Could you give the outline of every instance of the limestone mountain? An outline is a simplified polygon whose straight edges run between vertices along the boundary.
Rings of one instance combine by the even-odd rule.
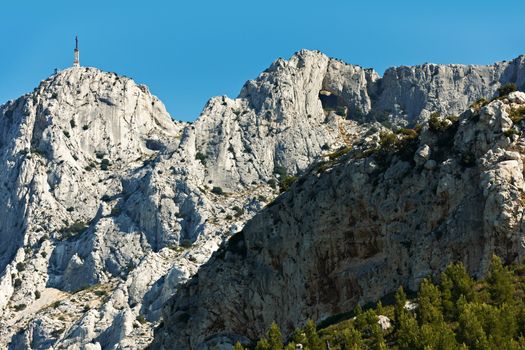
[[[43,81],[33,92],[0,106],[0,307],[0,346],[15,349],[132,349],[144,347],[152,341],[154,326],[161,322],[161,310],[183,282],[187,281],[223,242],[242,231],[245,223],[279,195],[279,187],[286,188],[296,175],[313,172],[311,167],[329,154],[352,147],[372,147],[380,141],[378,133],[386,128],[375,121],[390,124],[412,124],[438,110],[445,115],[459,112],[481,97],[493,97],[501,85],[510,82],[524,88],[524,57],[488,66],[432,65],[392,68],[382,78],[373,71],[332,59],[318,52],[302,50],[288,60],[279,59],[258,77],[246,83],[237,98],[212,97],[195,123],[174,122],[159,100],[144,87],[127,78],[93,68],[75,67],[60,72]],[[195,341],[208,332],[206,320],[196,331]],[[287,203],[297,187],[273,203]],[[268,219],[268,208],[249,225]],[[326,230],[333,230],[337,223],[326,221]],[[165,315],[167,328],[172,323],[169,312]],[[279,220],[269,226],[281,231]],[[311,211],[322,202],[311,200]],[[294,214],[299,219],[306,213],[299,211]],[[282,207],[283,214],[293,209]]]
[[[182,286],[164,308],[162,325],[156,331],[153,349],[231,349],[237,340],[247,344],[261,336],[274,320],[284,328],[285,334],[289,335],[309,318],[319,320],[352,311],[356,305],[375,301],[397,290],[400,284],[416,291],[421,279],[443,271],[450,262],[462,261],[473,276],[484,276],[494,253],[508,261],[522,261],[525,254],[523,243],[525,231],[523,220],[525,188],[523,163],[525,159],[524,125],[525,109],[525,93],[515,91],[506,99],[494,101],[486,106],[468,109],[458,120],[435,119],[418,135],[417,130],[406,129],[398,135],[383,133],[379,146],[358,147],[311,167],[291,188],[261,211],[219,249],[188,283]]]

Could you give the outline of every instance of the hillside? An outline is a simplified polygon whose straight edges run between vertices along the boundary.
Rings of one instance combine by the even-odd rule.
[[[508,262],[521,261],[524,252],[522,247],[524,196],[523,158],[525,151],[522,135],[525,110],[525,93],[515,92],[491,102],[481,100],[459,116],[440,117],[434,114],[423,128],[398,130],[397,134],[382,131],[377,146],[364,145],[348,148],[311,167],[292,187],[249,221],[241,232],[232,237],[167,304],[163,312],[164,324],[157,329],[154,348],[165,348],[174,343],[176,348],[203,349],[256,339],[274,320],[280,325],[287,336],[307,318],[322,320],[334,315],[350,311],[358,304],[373,302],[403,286],[416,291],[422,278],[440,273],[450,262],[461,261],[470,275],[482,277],[488,269],[493,253]]]
[[[49,77],[30,93],[0,106],[0,240],[0,347],[15,349],[132,349],[144,347],[153,340],[153,328],[162,323],[162,310],[183,283],[193,276],[219,246],[233,236],[230,246],[259,225],[263,233],[271,226],[278,232],[289,231],[289,237],[268,241],[262,237],[255,246],[263,251],[268,243],[279,260],[283,249],[290,251],[290,260],[316,249],[317,239],[303,241],[312,247],[289,248],[302,239],[298,231],[306,225],[318,225],[319,239],[330,233],[338,234],[341,221],[360,228],[354,233],[348,233],[355,241],[347,248],[334,238],[330,254],[344,250],[341,268],[351,273],[359,267],[353,263],[382,249],[375,234],[384,228],[375,220],[381,216],[393,218],[406,212],[397,212],[393,184],[406,174],[405,188],[422,188],[409,204],[424,197],[434,201],[423,180],[401,163],[387,174],[391,178],[377,191],[367,182],[370,176],[379,175],[385,165],[363,155],[359,167],[341,162],[387,141],[380,139],[387,126],[414,125],[436,111],[446,115],[462,111],[481,97],[494,98],[499,87],[510,82],[525,87],[525,56],[488,66],[432,65],[392,68],[381,77],[373,71],[332,59],[319,52],[302,50],[287,60],[277,59],[267,70],[245,84],[237,98],[212,97],[195,123],[174,122],[161,103],[146,87],[126,77],[86,67],[69,68]],[[486,108],[497,115],[478,125],[486,140],[478,140],[475,157],[485,157],[484,147],[522,147],[500,111],[512,107],[511,102],[499,101]],[[500,189],[494,186],[495,207],[487,212],[496,216],[497,239],[486,244],[487,252],[506,241],[500,237],[515,232],[515,221],[497,214]],[[354,205],[350,196],[330,212],[326,201],[349,193],[356,197],[361,190],[364,198],[350,223],[344,204]],[[441,261],[418,260],[402,255],[395,258],[422,274],[441,268]],[[340,285],[322,287],[337,294],[336,301],[348,297],[348,307],[361,297],[353,292],[354,281]],[[443,192],[472,190],[471,200],[482,196],[473,183],[445,181]],[[478,225],[480,206],[468,205],[449,220],[460,222],[465,215]],[[390,225],[388,229],[399,233],[401,239],[393,247],[410,245],[411,233],[403,231],[407,226]],[[271,310],[245,335],[254,337],[274,318]],[[428,222],[437,226],[453,210],[441,207]],[[328,276],[340,258],[333,261],[324,257],[319,271]],[[396,282],[415,284],[419,275],[401,273]],[[304,303],[300,301],[289,316],[294,320],[305,314]],[[310,316],[323,316],[338,311],[327,304]],[[208,333],[206,322],[196,327],[195,341]],[[460,240],[466,247],[480,240],[469,233]],[[476,268],[476,254],[468,266],[471,272],[483,271],[486,261]],[[521,210],[520,203],[513,198],[504,213]],[[376,279],[383,278],[378,267],[363,272]],[[374,299],[390,288],[372,290],[366,298]],[[426,149],[421,149],[421,160],[413,161],[426,169]],[[509,134],[507,139],[490,133],[491,127]],[[274,288],[270,279],[257,287],[263,291]],[[170,325],[170,301],[164,314],[166,325]],[[514,163],[508,163],[510,175],[517,173]],[[427,133],[429,146],[438,138]],[[460,176],[452,163],[451,178]],[[506,188],[506,177],[494,182]],[[289,189],[297,175],[304,177]],[[517,196],[518,191],[511,187],[509,196]],[[279,209],[283,217],[268,214]],[[313,294],[306,299],[308,303],[319,297]],[[300,296],[283,293],[283,299]],[[438,160],[446,160],[446,148]],[[238,255],[226,255],[240,263]],[[465,131],[464,141],[474,136]],[[246,231],[243,226],[254,216]],[[433,174],[427,180],[436,183]],[[305,207],[293,207],[302,201]],[[427,233],[422,226],[416,232]]]

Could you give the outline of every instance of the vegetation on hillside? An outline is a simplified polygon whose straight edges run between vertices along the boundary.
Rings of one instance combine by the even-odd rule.
[[[504,266],[498,257],[494,257],[486,279],[477,282],[471,278],[462,264],[451,264],[436,280],[424,279],[421,283],[417,296],[411,302],[413,308],[407,307],[407,296],[401,286],[395,295],[395,300],[386,307],[380,301],[373,307],[364,310],[359,306],[350,314],[344,315],[344,319],[317,327],[312,320],[308,320],[303,328],[298,329],[285,341],[277,324],[273,323],[266,334],[259,339],[256,345],[255,350],[292,350],[299,343],[307,350],[345,350],[374,349],[427,350],[472,349],[477,350],[500,349],[525,349],[525,266]],[[378,324],[379,315],[388,316],[392,326],[385,330]],[[233,349],[238,350],[246,349],[238,342]]]

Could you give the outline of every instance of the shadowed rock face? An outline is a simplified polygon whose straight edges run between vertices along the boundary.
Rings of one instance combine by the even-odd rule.
[[[195,273],[224,240],[242,229],[245,223],[280,192],[270,184],[286,175],[301,174],[328,153],[345,146],[375,143],[382,126],[377,123],[359,124],[355,121],[382,119],[402,123],[412,122],[436,109],[446,113],[456,113],[481,96],[491,96],[502,83],[512,81],[523,87],[523,58],[490,66],[425,66],[393,68],[382,79],[372,70],[346,64],[317,52],[302,50],[288,60],[278,59],[256,79],[247,82],[236,99],[213,97],[194,124],[174,122],[160,101],[144,87],[127,78],[93,68],[71,68],[49,77],[31,93],[0,106],[0,214],[0,347],[40,349],[50,346],[77,349],[89,347],[141,348],[151,341],[153,326],[158,323],[162,307],[182,283]],[[379,239],[370,243],[367,237],[380,228],[371,218],[369,226],[360,227],[344,255],[372,258],[385,248]],[[366,290],[356,279],[324,288],[326,299],[360,299],[354,290]],[[362,209],[380,217],[383,211],[376,202],[361,201]],[[336,108],[324,108],[319,96],[323,90],[336,98]],[[325,272],[332,270],[336,264],[324,253],[326,264],[315,268]],[[326,221],[323,229],[331,233],[336,222]],[[301,221],[305,212],[297,209],[293,217]],[[322,212],[312,206],[309,215],[313,218]],[[280,218],[270,225],[281,231]],[[319,315],[329,314],[328,309],[319,309]],[[363,185],[363,194],[374,191]]]
[[[232,237],[167,304],[163,312],[164,325],[157,330],[153,348],[202,349],[227,348],[237,340],[257,339],[274,319],[289,333],[307,318],[319,319],[350,310],[357,304],[375,300],[396,290],[400,284],[415,289],[423,277],[442,271],[449,262],[462,261],[473,275],[480,276],[486,271],[492,254],[497,254],[509,261],[520,260],[524,253],[522,244],[524,229],[522,222],[524,185],[523,168],[525,141],[509,130],[522,134],[522,123],[515,127],[508,116],[510,111],[521,107],[517,103],[525,94],[517,93],[507,100],[493,102],[479,111],[469,110],[445,131],[436,132],[425,129],[417,142],[393,154],[379,153],[366,157],[357,149],[327,166],[314,167],[289,190],[248,222],[242,232]]]

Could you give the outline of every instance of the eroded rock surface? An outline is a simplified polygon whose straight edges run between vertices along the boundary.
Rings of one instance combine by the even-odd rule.
[[[223,242],[243,229],[244,224],[279,194],[279,182],[308,170],[313,163],[334,158],[333,154],[351,148],[374,147],[383,128],[375,119],[404,124],[425,118],[434,109],[446,114],[457,113],[482,96],[491,97],[502,83],[513,82],[523,89],[523,57],[490,66],[426,66],[393,68],[382,79],[372,70],[350,65],[313,51],[301,50],[289,60],[278,59],[255,80],[247,82],[236,99],[213,97],[193,124],[172,121],[161,102],[144,87],[125,77],[91,68],[70,68],[46,79],[31,93],[0,106],[0,311],[0,347],[19,349],[129,349],[142,348],[152,341],[152,327],[160,322],[161,310],[182,282],[186,282]],[[491,206],[498,209],[500,191],[516,194],[508,182],[520,165],[516,158],[507,155],[500,171],[489,160],[482,179],[493,188]],[[433,174],[443,166],[434,156],[433,140],[427,140],[429,149],[421,148],[417,167]],[[513,216],[493,213],[494,227],[503,233],[517,226],[520,206],[508,204]],[[381,164],[369,160],[353,175],[355,188],[380,170]],[[410,170],[410,165],[400,163],[388,173],[393,179]],[[466,135],[480,144],[493,142],[494,135],[478,140],[476,134]],[[493,105],[494,123],[501,119],[501,108]],[[323,202],[316,200],[307,203],[312,212]],[[509,103],[521,103],[522,96],[514,94]],[[440,187],[455,185],[453,176]],[[322,223],[329,232],[335,222]],[[368,231],[363,228],[359,236],[364,241]],[[279,221],[269,225],[281,231]],[[501,126],[509,129],[508,117]],[[297,209],[297,219],[306,213]],[[253,222],[264,222],[265,214]]]
[[[400,284],[415,290],[422,278],[442,271],[452,261],[462,261],[473,275],[481,277],[487,270],[492,254],[497,254],[507,261],[523,260],[523,218],[525,186],[522,163],[525,158],[524,123],[520,121],[525,110],[519,98],[512,96],[507,99],[497,100],[480,109],[468,109],[457,122],[445,123],[442,129],[430,130],[426,126],[417,139],[399,135],[400,144],[382,142],[380,148],[354,149],[339,158],[313,166],[294,186],[250,220],[241,232],[232,237],[167,304],[163,312],[164,324],[157,330],[153,349],[202,349],[229,348],[238,340],[248,343],[262,335],[274,319],[289,334],[308,318],[320,320],[336,314],[350,311],[358,304],[374,301],[396,290]],[[518,110],[520,118],[510,118]]]

